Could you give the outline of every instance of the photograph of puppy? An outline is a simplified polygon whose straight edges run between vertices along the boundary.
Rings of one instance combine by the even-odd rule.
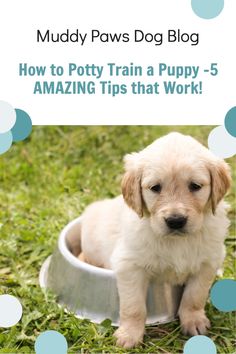
[[[93,265],[115,270],[120,301],[120,326],[114,334],[117,339],[117,345],[126,348],[136,347],[143,339],[145,329],[147,288],[151,279],[157,277],[163,281],[172,284],[184,284],[184,290],[178,312],[183,333],[190,335],[205,334],[210,325],[204,310],[209,291],[217,272],[221,268],[225,255],[224,241],[229,224],[227,216],[227,205],[222,199],[230,187],[231,180],[229,166],[193,138],[179,133],[171,133],[158,139],[139,153],[132,153],[125,156],[125,172],[122,182],[122,195],[115,198],[96,202],[87,207],[82,217],[82,259]]]

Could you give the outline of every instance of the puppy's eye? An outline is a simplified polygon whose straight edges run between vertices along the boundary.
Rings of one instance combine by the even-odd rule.
[[[192,182],[189,184],[189,188],[190,192],[194,192],[199,191],[202,187],[202,185]]]
[[[158,185],[155,185],[150,188],[152,191],[156,193],[160,193],[161,192],[161,188],[162,188],[160,184],[156,184]]]

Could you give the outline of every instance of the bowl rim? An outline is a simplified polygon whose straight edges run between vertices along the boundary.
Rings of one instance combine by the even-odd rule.
[[[68,248],[66,242],[66,238],[68,233],[71,229],[77,225],[81,224],[82,219],[81,215],[75,219],[69,222],[62,230],[59,236],[58,241],[58,248],[60,252],[63,256],[72,266],[76,268],[81,269],[90,273],[96,274],[97,276],[106,277],[115,277],[115,274],[113,270],[101,268],[84,262],[80,260],[79,259],[79,258],[73,255]]]

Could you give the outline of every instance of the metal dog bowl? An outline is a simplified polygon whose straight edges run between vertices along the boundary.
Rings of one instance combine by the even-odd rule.
[[[58,242],[57,248],[53,254],[44,263],[40,271],[39,280],[41,288],[50,288],[57,296],[59,304],[63,305],[68,310],[74,312],[77,317],[89,319],[95,323],[99,323],[108,317],[111,320],[113,325],[117,326],[119,322],[119,300],[115,276],[113,271],[96,267],[79,260],[77,256],[80,252],[80,240],[81,218],[77,218],[68,224],[61,233]],[[182,294],[182,287],[178,286],[171,286],[168,284],[161,284],[154,280],[149,286],[147,300],[147,324],[165,323],[174,320],[177,312]]]

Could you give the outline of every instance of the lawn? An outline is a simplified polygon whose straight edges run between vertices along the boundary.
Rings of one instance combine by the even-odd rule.
[[[112,335],[114,330],[108,319],[97,326],[88,320],[80,320],[58,308],[53,294],[41,290],[38,283],[38,274],[43,261],[53,252],[60,231],[66,223],[79,215],[90,202],[107,197],[112,197],[120,193],[120,183],[123,170],[122,161],[123,154],[141,149],[158,137],[174,130],[193,135],[200,141],[206,144],[208,135],[212,128],[208,126],[181,126],[175,127],[147,126],[71,127],[33,127],[32,135],[25,141],[16,144],[0,158],[0,294],[11,294],[19,298],[23,306],[23,318],[17,325],[7,329],[0,328],[0,353],[27,353],[34,352],[34,343],[37,336],[42,332],[49,329],[57,330],[65,336],[69,345],[69,353],[121,353],[126,351],[116,347]],[[150,327],[147,331],[143,346],[131,351],[133,353],[182,353],[187,338],[180,333],[179,321],[169,324]],[[207,312],[213,326],[208,335],[216,343],[218,353],[235,353],[235,313],[221,313],[208,303]],[[224,277],[233,278],[235,274],[235,214],[236,206],[235,195],[236,165],[234,159],[227,159],[233,168],[234,185],[227,199],[232,207],[230,211],[231,225],[229,235],[226,241],[227,249]]]

